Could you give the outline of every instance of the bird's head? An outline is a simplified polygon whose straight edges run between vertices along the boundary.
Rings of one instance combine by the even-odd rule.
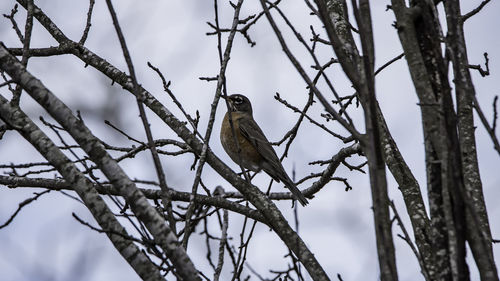
[[[248,98],[242,95],[238,94],[234,94],[229,96],[228,95],[227,99],[229,103],[230,109],[233,112],[239,112],[252,114],[252,107],[250,102]]]

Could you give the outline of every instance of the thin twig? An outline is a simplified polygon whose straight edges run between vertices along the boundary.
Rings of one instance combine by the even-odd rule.
[[[290,149],[292,143],[295,139],[297,135],[298,131],[298,130],[304,119],[304,115],[301,114],[298,119],[296,123],[289,132],[288,131],[282,139],[282,141],[283,141],[289,138],[285,146],[284,152],[280,158],[280,161],[283,161],[284,158],[287,157],[289,149]],[[309,97],[304,108],[301,112],[305,114],[310,107],[311,107],[314,101],[313,98],[313,93],[309,93]]]
[[[27,0],[27,15],[25,27],[22,58],[21,61],[22,65],[26,68],[28,63],[28,59],[30,58],[29,53],[29,47],[31,42],[31,38],[33,26],[33,11],[34,7],[33,0]],[[18,84],[13,92],[13,96],[11,102],[14,105],[19,106],[22,91],[22,87]]]
[[[344,140],[346,138],[332,131],[322,124],[319,123],[310,117],[302,111],[296,107],[290,104],[285,100],[280,97],[279,93],[276,93],[275,98],[278,101],[287,107],[293,110],[294,112],[299,113],[307,119],[313,124],[317,126],[333,136],[340,139],[340,140]]]
[[[52,190],[45,190],[45,191],[38,193],[34,192],[35,196],[32,197],[25,200],[20,203],[19,204],[17,209],[11,216],[4,224],[0,225],[0,229],[1,229],[7,226],[11,223],[21,210],[24,207],[36,200],[43,195],[48,193]]]
[[[228,212],[227,210],[223,210],[223,223],[221,232],[222,232],[221,238],[219,244],[219,248],[218,263],[216,268],[215,271],[213,281],[218,281],[222,270],[222,268],[224,261],[224,252],[225,246],[227,242],[228,220]]]
[[[86,222],[82,219],[75,214],[77,213],[72,212],[72,216],[80,223],[85,226],[86,226],[92,230],[96,231],[100,233],[107,233],[121,236],[122,238],[136,242],[142,244],[146,245],[148,243],[144,243],[145,241],[128,235],[124,235],[124,234],[112,231],[106,231],[102,229],[100,229],[91,225],[89,224],[91,223]],[[152,244],[153,244],[151,240],[149,243]]]
[[[244,229],[242,230],[241,235],[241,243],[239,249],[239,254],[241,254],[241,259],[239,259],[239,267],[238,269],[233,276],[234,277],[230,280],[233,281],[236,279],[234,278],[240,278],[245,264],[250,241],[253,236],[254,231],[256,226],[257,221],[254,221],[251,228],[247,238],[245,242],[243,244],[244,238],[243,240],[244,234]]]
[[[126,133],[125,132],[114,125],[109,121],[108,120],[104,120],[104,123],[112,128],[124,136],[128,139],[137,143],[141,145],[145,145],[145,143],[135,138],[134,138]]]
[[[401,54],[392,59],[377,69],[374,73],[374,75],[376,75],[382,71],[384,69],[390,65],[403,57],[404,57],[404,53],[401,53]]]
[[[154,66],[149,62],[147,64],[152,70],[156,72],[162,81],[163,87],[165,92],[169,95],[172,100],[181,111],[193,128],[195,134],[199,136],[201,138],[203,138],[197,129],[197,124],[196,124],[194,119],[187,113],[182,105],[171,90],[170,87],[171,82],[169,81],[167,82],[164,76],[160,70],[160,69]]]
[[[271,3],[268,0],[267,2],[271,5],[270,8],[274,7],[276,10],[285,21],[288,26],[292,31],[297,39],[306,49],[309,53],[311,57],[314,61],[316,65],[316,69],[318,69],[323,78],[327,84],[328,87],[336,98],[340,99],[339,95],[333,86],[333,84],[328,77],[324,71],[331,63],[338,62],[335,58],[334,61],[330,60],[325,66],[321,66],[318,59],[314,53],[312,49],[303,38],[302,36],[296,29],[291,22],[281,10],[281,9]],[[341,116],[343,111],[345,117],[350,125],[354,128],[353,122],[348,113],[346,109],[342,103],[339,103],[341,109],[338,116]],[[328,106],[325,106],[325,110],[326,108],[328,112]],[[318,97],[321,102],[322,102],[319,96]]]
[[[244,24],[246,25],[241,28],[236,30],[238,32],[242,34],[247,41],[248,45],[249,43],[252,48],[256,45],[256,42],[252,40],[248,32],[251,26],[255,24],[262,16],[264,13],[262,10],[259,14],[255,15],[255,14],[251,15],[244,19],[240,19],[238,23],[240,24]],[[212,32],[208,32],[205,34],[209,36],[212,35],[219,35],[224,32],[231,32],[232,29],[226,28],[220,28],[216,21],[215,25],[209,22],[206,23],[215,30]],[[278,0],[274,2],[274,5],[278,5],[281,1],[282,0]],[[204,80],[206,79],[201,79]]]
[[[15,20],[15,15],[18,11],[18,4],[15,4],[13,9],[11,11],[10,15],[4,14],[3,15],[4,17],[9,19],[11,21],[12,25],[12,27],[15,31],[18,37],[21,42],[24,42],[24,37],[18,26],[16,21]]]
[[[497,107],[498,96],[497,94],[494,98],[492,105],[493,109],[493,120],[492,131],[495,132],[496,132],[496,128],[498,116]]]
[[[280,43],[282,49],[306,83],[311,89],[322,104],[328,112],[334,116],[336,120],[354,136],[359,139],[361,139],[361,134],[353,127],[351,122],[349,122],[342,118],[338,112],[332,108],[322,94],[318,89],[312,82],[310,78],[307,74],[304,69],[299,62],[291,52],[282,34],[272,16],[264,0],[260,0],[261,4],[270,23]]]
[[[79,44],[84,45],[87,39],[89,31],[90,31],[92,14],[94,5],[95,4],[95,0],[89,0],[89,6],[87,14],[86,26],[85,26],[81,39],[79,40]]]
[[[482,68],[480,64],[476,65],[468,65],[469,68],[477,70],[483,78],[484,77],[490,75],[489,65],[489,61],[488,54],[486,51],[483,55],[485,59],[485,70]]]
[[[203,146],[198,165],[194,181],[192,187],[192,195],[193,199],[190,203],[186,212],[186,219],[185,226],[186,232],[184,235],[182,243],[185,248],[187,247],[188,240],[191,230],[190,222],[192,213],[195,206],[194,198],[196,195],[201,176],[206,159],[209,141],[211,137],[213,126],[215,122],[215,116],[218,103],[222,93],[222,89],[226,89],[225,80],[225,74],[230,57],[237,26],[239,22],[239,15],[243,0],[239,0],[234,8],[234,12],[232,26],[226,45],[223,57],[219,56],[221,60],[220,70],[218,76],[217,86],[214,98],[211,106],[211,110],[206,131],[203,140]],[[220,44],[218,47],[219,51],[221,50]],[[218,27],[218,18],[216,21]],[[217,3],[216,0],[214,6]]]
[[[476,111],[479,116],[482,123],[484,127],[487,131],[493,143],[495,149],[500,156],[500,143],[496,135],[496,133],[493,129],[489,124],[480,106],[476,96],[472,95],[474,103],[473,105]],[[496,125],[496,119],[493,120],[495,127]],[[494,116],[496,111],[497,110],[494,110]],[[494,106],[496,109],[496,102]]]
[[[464,22],[473,16],[481,11],[484,7],[484,6],[490,2],[490,0],[483,0],[478,7],[469,12],[461,17],[461,21],[462,23]]]
[[[158,153],[154,144],[152,133],[150,127],[145,111],[143,103],[145,96],[140,90],[135,73],[133,63],[126,44],[125,39],[120,27],[117,16],[114,10],[111,0],[106,0],[107,5],[120,43],[133,85],[137,103],[139,110],[142,123],[147,137],[148,145],[152,155],[153,161],[162,192],[162,200],[163,206],[167,212],[168,216],[167,216],[170,226],[175,235],[176,231],[176,225],[172,211],[171,200],[168,195],[168,188],[165,175]]]
[[[424,261],[417,250],[408,233],[398,213],[393,201],[392,200],[388,203],[393,211],[396,220],[402,231],[404,236],[398,235],[401,238],[408,244],[415,255],[419,263],[422,270],[422,274],[425,276],[425,280],[431,280],[431,279],[428,272],[427,273],[427,268],[425,264],[424,265]]]

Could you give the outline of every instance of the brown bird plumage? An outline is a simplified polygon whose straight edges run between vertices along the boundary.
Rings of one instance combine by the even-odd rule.
[[[242,95],[237,94],[227,97],[230,107],[223,120],[220,137],[222,145],[227,153],[234,162],[249,170],[256,172],[263,170],[278,182],[283,182],[292,193],[297,200],[304,206],[309,203],[307,200],[286,173],[276,153],[262,131],[253,118],[251,104],[248,98]],[[238,145],[236,145],[229,121],[229,114],[231,114],[234,130]]]

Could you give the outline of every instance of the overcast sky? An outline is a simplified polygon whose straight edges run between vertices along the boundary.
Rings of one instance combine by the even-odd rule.
[[[198,77],[216,76],[219,71],[216,37],[204,35],[212,30],[205,22],[214,20],[213,1],[140,1],[121,0],[114,3],[132,57],[139,82],[179,117],[180,113],[162,89],[161,79],[145,65],[148,61],[161,69],[167,80],[172,82],[171,88],[190,115],[200,110],[200,128],[204,135],[215,90],[215,82],[200,81]],[[113,247],[105,235],[93,232],[73,219],[72,212],[96,225],[86,208],[74,200],[60,193],[52,192],[24,209],[10,226],[0,231],[0,280],[138,280],[137,276]],[[331,182],[305,208],[299,208],[300,234],[332,279],[340,272],[344,280],[378,280],[379,275],[368,177],[340,167],[335,176],[348,177],[353,190],[345,193],[343,183]],[[257,45],[252,48],[240,34],[236,36],[226,75],[229,93],[240,93],[249,97],[254,107],[254,117],[271,141],[278,141],[294,124],[298,116],[273,99],[276,92],[293,105],[302,107],[307,99],[306,85],[283,53],[267,20],[263,16],[248,32]],[[107,118],[134,137],[145,140],[134,97],[73,56],[67,56],[30,59],[28,69],[72,109],[81,111],[83,117],[96,135],[112,145],[130,145],[129,141],[102,123]],[[426,185],[423,140],[416,96],[403,58],[377,76],[376,90],[382,109],[396,142],[423,189]],[[474,85],[482,107],[490,121],[492,115],[491,102],[500,92],[498,80],[500,40],[497,34],[500,10],[499,1],[492,1],[481,13],[465,23],[470,64],[484,64],[483,53],[489,52],[491,75],[483,79],[473,70]],[[326,160],[346,145],[305,121],[283,164],[289,174],[295,166],[297,180],[322,168],[307,164],[314,160]],[[479,161],[493,238],[500,238],[499,207],[500,157],[492,148],[491,141],[476,117]],[[259,224],[250,245],[247,262],[261,275],[271,277],[268,270],[284,270],[289,262],[286,248],[268,228]],[[96,0],[91,30],[85,46],[123,71],[126,67],[105,2]],[[402,52],[397,33],[391,25],[395,21],[393,11],[386,11],[387,1],[373,1],[371,7],[375,35],[376,65],[380,66]],[[82,35],[89,1],[35,1],[69,38],[77,41]],[[0,142],[0,164],[43,161],[40,155],[16,133],[8,132]],[[187,191],[191,189],[194,172],[189,170],[193,160],[189,154],[181,157],[162,157],[168,184],[179,190]],[[319,22],[301,1],[283,1],[280,6],[305,38],[310,38],[310,24],[319,33],[324,34]],[[398,272],[401,280],[422,280],[415,257],[404,241],[395,237]],[[10,189],[0,185],[0,224],[7,220],[20,202],[31,195],[34,189]],[[156,180],[149,153],[144,153],[120,164],[132,178]],[[210,145],[212,150],[233,168],[237,168],[224,152],[219,141],[219,128],[226,106],[219,105]],[[204,241],[194,239],[187,251],[199,270],[208,271]],[[31,47],[56,46],[56,41],[35,21]],[[352,94],[353,90],[341,70],[337,67],[328,71],[340,95]],[[1,17],[0,38],[9,48],[21,46],[8,20]],[[390,197],[394,200],[409,230],[410,226],[401,195],[393,178],[388,173]],[[207,165],[203,173],[203,182],[211,188],[221,184],[226,190],[235,190]],[[175,134],[149,111],[154,138],[176,138]],[[40,115],[47,115],[26,95],[22,96],[21,106],[37,122]],[[234,10],[224,1],[220,5],[220,26],[230,28]],[[231,215],[229,225],[233,243],[237,244],[242,223],[241,215]],[[314,74],[311,61],[297,43],[290,41],[292,49],[310,73]],[[241,14],[242,18],[261,11],[259,1],[245,1]],[[270,177],[261,172],[253,182],[264,189],[269,183]],[[0,1],[0,12],[8,15],[15,4],[12,0]],[[319,56],[326,63],[333,55],[331,49],[320,45]],[[351,113],[359,130],[363,128],[363,115],[359,109]],[[288,202],[277,204],[286,217],[292,219],[293,211]],[[322,107],[315,103],[310,114],[321,122]],[[462,2],[464,13],[476,7],[481,1]],[[16,18],[24,31],[25,12],[21,8]],[[346,136],[346,131],[331,122],[327,126],[336,132]],[[475,264],[471,261],[472,280],[478,280]],[[498,244],[493,249],[499,267],[500,251]],[[223,276],[231,276],[229,262],[223,269]],[[217,224],[210,227],[213,235],[220,235]],[[283,191],[282,185],[273,185],[273,191]],[[0,94],[11,97],[4,86]],[[350,163],[360,163],[361,159],[353,158]],[[401,233],[398,227],[393,227],[394,234]],[[285,148],[278,147],[278,155]],[[285,36],[292,38],[287,30]]]

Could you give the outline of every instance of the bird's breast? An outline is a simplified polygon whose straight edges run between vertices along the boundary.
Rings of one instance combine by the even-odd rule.
[[[240,164],[245,168],[256,172],[260,171],[263,158],[259,152],[249,140],[242,135],[239,126],[239,119],[246,117],[242,114],[237,112],[232,112],[231,115],[234,131],[234,136],[229,120],[229,111],[223,119],[220,138],[222,146],[226,152],[235,163]]]

